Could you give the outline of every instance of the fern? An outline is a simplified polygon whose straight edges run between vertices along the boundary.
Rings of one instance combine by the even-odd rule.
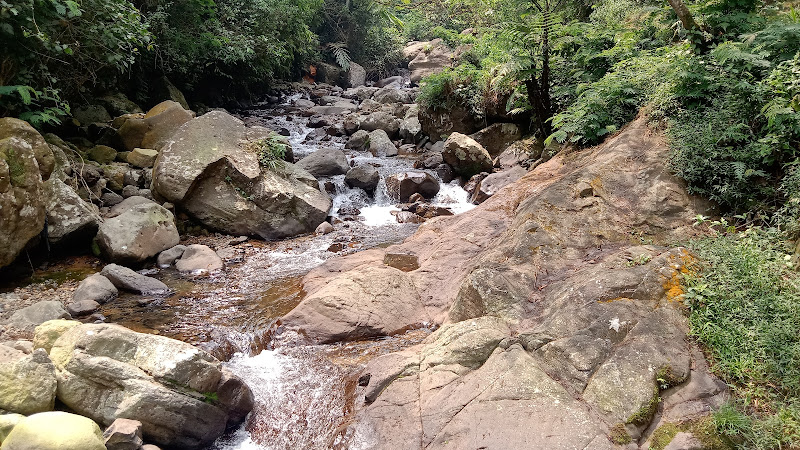
[[[349,70],[350,66],[352,62],[349,52],[345,43],[341,42],[335,42],[327,44],[328,51],[329,50],[339,66],[345,71]]]

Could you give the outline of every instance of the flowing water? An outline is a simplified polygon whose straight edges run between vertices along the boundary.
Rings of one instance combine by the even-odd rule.
[[[256,407],[242,426],[219,439],[212,447],[216,450],[251,449],[313,449],[336,448],[344,420],[353,408],[348,402],[356,381],[347,375],[371,358],[420,342],[430,330],[413,330],[404,335],[379,340],[321,346],[274,347],[269,338],[276,320],[294,308],[303,299],[302,277],[313,268],[333,257],[402,241],[416,230],[417,225],[397,223],[391,212],[398,210],[386,191],[384,180],[388,175],[412,169],[416,158],[412,155],[389,158],[375,157],[369,153],[345,150],[349,157],[357,164],[371,164],[378,169],[382,180],[374,196],[346,186],[343,175],[319,180],[333,185],[331,217],[342,217],[334,232],[323,236],[307,236],[278,242],[242,241],[217,235],[215,247],[226,247],[226,267],[222,272],[196,277],[181,275],[173,269],[148,269],[143,273],[159,278],[176,292],[171,297],[151,299],[125,294],[103,306],[101,312],[108,322],[121,324],[137,331],[161,334],[200,346],[224,361],[224,365],[247,382],[256,396]],[[288,130],[296,160],[323,146],[344,148],[344,138],[324,137],[324,142],[308,137],[313,131],[291,105],[295,95],[282,105],[258,107],[239,113],[248,124]],[[431,202],[457,213],[470,209],[467,193],[456,184],[442,184],[440,192]],[[99,270],[100,264],[81,266],[74,270],[80,278]],[[360,212],[356,220],[340,215],[338,210],[356,207]]]

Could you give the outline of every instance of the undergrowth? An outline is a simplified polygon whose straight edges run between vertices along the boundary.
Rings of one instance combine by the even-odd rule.
[[[780,230],[754,227],[738,233],[729,228],[726,232],[692,242],[689,246],[706,264],[703,270],[686,278],[686,302],[690,309],[691,332],[707,350],[714,372],[730,385],[733,396],[731,403],[715,414],[714,420],[718,431],[736,442],[738,448],[762,450],[784,448],[800,448],[800,331],[800,277],[793,267],[790,251]]]

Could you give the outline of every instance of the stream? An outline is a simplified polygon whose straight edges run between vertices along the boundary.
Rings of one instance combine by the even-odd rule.
[[[420,155],[404,155],[388,158],[374,156],[368,152],[344,150],[346,137],[327,136],[307,126],[307,121],[292,104],[299,94],[278,105],[262,105],[236,112],[248,125],[262,125],[274,130],[287,130],[296,161],[322,147],[341,148],[356,164],[370,164],[378,169],[381,179],[374,196],[346,186],[343,175],[320,179],[321,188],[327,183],[333,202],[331,211],[335,232],[320,236],[309,235],[282,241],[268,242],[218,235],[204,238],[188,237],[191,243],[204,243],[221,250],[227,267],[220,272],[202,276],[181,275],[174,269],[148,268],[141,273],[159,278],[176,292],[168,298],[150,299],[123,293],[115,300],[103,305],[100,311],[108,323],[117,323],[139,332],[156,333],[197,345],[224,361],[224,365],[247,382],[255,395],[256,407],[240,427],[227,433],[210,448],[215,450],[286,449],[318,449],[342,447],[343,421],[352,410],[351,394],[357,382],[347,375],[371,358],[421,342],[431,330],[420,329],[386,339],[319,346],[275,346],[269,337],[276,320],[292,310],[304,297],[302,279],[304,275],[330,258],[403,241],[417,229],[417,224],[399,224],[391,212],[400,210],[386,193],[385,176],[412,169]],[[448,208],[455,214],[471,209],[467,194],[457,183],[443,184],[431,204]],[[79,280],[101,268],[103,263],[86,258],[70,266],[50,269],[59,276]],[[359,209],[357,218],[339,211]],[[441,181],[435,171],[426,171]]]

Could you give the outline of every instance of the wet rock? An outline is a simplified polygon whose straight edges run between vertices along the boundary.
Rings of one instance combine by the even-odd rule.
[[[57,319],[68,319],[72,317],[65,311],[60,302],[56,301],[41,301],[29,306],[15,311],[5,323],[6,325],[15,329],[31,333],[33,332],[36,326],[47,321]]]
[[[496,157],[506,150],[510,144],[518,140],[522,137],[521,131],[516,124],[508,123],[496,123],[469,136],[486,149],[491,157]]]
[[[286,161],[273,169],[261,167],[256,154],[247,150],[241,142],[250,142],[267,136],[269,131],[259,127],[248,128],[239,120],[224,112],[212,111],[182,127],[171,142],[161,150],[159,158],[153,170],[153,189],[165,200],[180,206],[207,227],[235,235],[257,235],[267,239],[275,239],[311,232],[325,219],[330,208],[330,199],[327,194],[320,192],[317,180],[306,171]]]
[[[183,254],[187,247],[179,244],[167,250],[165,250],[158,255],[157,261],[157,265],[161,268],[167,268],[174,264],[176,260],[180,258]]]
[[[135,148],[127,155],[127,161],[133,166],[141,168],[151,168],[155,164],[158,154],[157,150],[149,149]]]
[[[432,198],[439,192],[440,188],[438,181],[428,173],[408,171],[388,176],[385,180],[387,192],[391,197],[397,199],[402,202],[407,202],[411,195],[418,193],[427,198]]]
[[[27,417],[16,425],[3,442],[2,450],[105,450],[102,433],[98,425],[90,419],[79,415],[59,411],[38,413]]]
[[[222,269],[224,266],[222,259],[212,249],[204,245],[194,244],[186,247],[180,259],[175,262],[176,268],[181,272],[207,271],[209,272]]]
[[[337,210],[337,214],[347,216],[358,216],[361,212],[359,209],[354,206],[350,205],[346,205],[341,207]]]
[[[330,123],[325,117],[317,116],[312,116],[308,121],[308,126],[311,128],[319,128],[328,126]]]
[[[381,129],[373,131],[369,134],[369,150],[374,156],[387,157],[397,156],[398,150],[385,131]]]
[[[388,266],[407,272],[415,270],[419,268],[419,261],[417,255],[409,252],[395,252],[388,249],[384,256],[383,263]]]
[[[334,227],[328,222],[327,221],[320,224],[315,231],[315,234],[319,235],[323,235],[328,234],[334,231]]]
[[[348,140],[346,144],[345,148],[349,149],[362,150],[366,147],[369,142],[370,133],[364,130],[358,130],[353,133]]]
[[[0,345],[0,409],[10,412],[28,415],[53,409],[56,393],[56,386],[55,369],[44,350],[37,350],[29,355],[4,345]]]
[[[369,165],[364,165],[362,164],[350,169],[345,176],[345,183],[352,188],[361,188],[370,194],[374,193],[380,180],[380,176],[377,169]]]
[[[84,279],[79,285],[72,297],[73,302],[92,301],[102,304],[114,299],[118,294],[118,290],[109,279],[100,274],[96,273]]]
[[[73,317],[81,317],[90,315],[99,309],[100,305],[98,302],[91,300],[83,300],[79,301],[74,301],[68,304],[66,307],[67,312]]]
[[[103,433],[104,442],[107,450],[139,450],[143,444],[142,431],[142,423],[136,420],[132,420],[123,418],[117,418]]]
[[[96,233],[101,219],[95,207],[85,201],[71,188],[56,177],[52,177],[43,185],[47,212],[48,241],[52,244],[57,245],[63,243],[75,244],[83,241],[87,244]]]
[[[227,425],[243,417],[242,401],[233,405],[206,403],[206,396],[213,395],[220,400],[221,382],[225,380],[220,362],[204,351],[185,343],[160,336],[133,332],[120,326],[104,324],[85,324],[69,330],[56,341],[50,352],[58,379],[58,394],[61,401],[73,410],[108,426],[120,417],[140,421],[145,439],[165,446],[195,449],[207,446],[223,433]],[[101,384],[96,383],[97,379],[105,381]]]
[[[383,111],[378,111],[370,114],[361,120],[360,125],[360,129],[371,132],[377,130],[382,130],[386,132],[388,136],[392,137],[398,134],[400,127],[400,120],[396,118],[393,114]]]
[[[442,181],[445,183],[450,183],[455,178],[452,167],[447,164],[439,164],[434,170]]]
[[[327,285],[309,294],[298,307],[282,319],[285,328],[299,330],[310,342],[323,343],[390,335],[417,324],[429,321],[425,311],[421,306],[420,299],[412,282],[404,272],[390,267],[372,267],[357,275],[350,274],[330,280]]]
[[[401,211],[394,214],[395,218],[398,223],[407,223],[420,224],[425,222],[425,219],[415,213],[408,211]]]
[[[172,213],[156,203],[141,197],[131,197],[114,207],[115,216],[107,219],[101,224],[96,238],[99,247],[104,256],[112,262],[133,263],[140,262],[178,244],[180,239]]]
[[[517,166],[508,170],[490,174],[481,181],[471,198],[472,203],[481,203],[496,193],[504,187],[515,182],[527,173],[526,169],[520,166]]]
[[[160,150],[170,139],[175,132],[185,123],[193,118],[193,113],[174,101],[168,100],[155,106],[142,118],[131,117],[119,128],[119,133],[127,150],[132,151],[136,148],[142,148]]]
[[[251,390],[242,379],[232,373],[223,367],[221,377],[217,387],[217,398],[228,414],[228,421],[229,425],[234,425],[242,422],[254,407],[255,403],[255,399]]]
[[[108,279],[119,289],[128,291],[142,295],[166,295],[170,290],[166,285],[157,279],[142,275],[128,268],[115,264],[109,264],[102,269],[101,274]]]
[[[452,133],[445,143],[442,156],[445,162],[451,166],[455,172],[465,177],[470,177],[481,172],[491,172],[493,165],[492,160],[488,152],[481,145],[471,138],[460,133]]]
[[[346,155],[341,150],[333,148],[322,148],[309,155],[297,162],[296,166],[307,171],[312,175],[316,177],[332,176],[346,174],[350,167],[347,161]]]

